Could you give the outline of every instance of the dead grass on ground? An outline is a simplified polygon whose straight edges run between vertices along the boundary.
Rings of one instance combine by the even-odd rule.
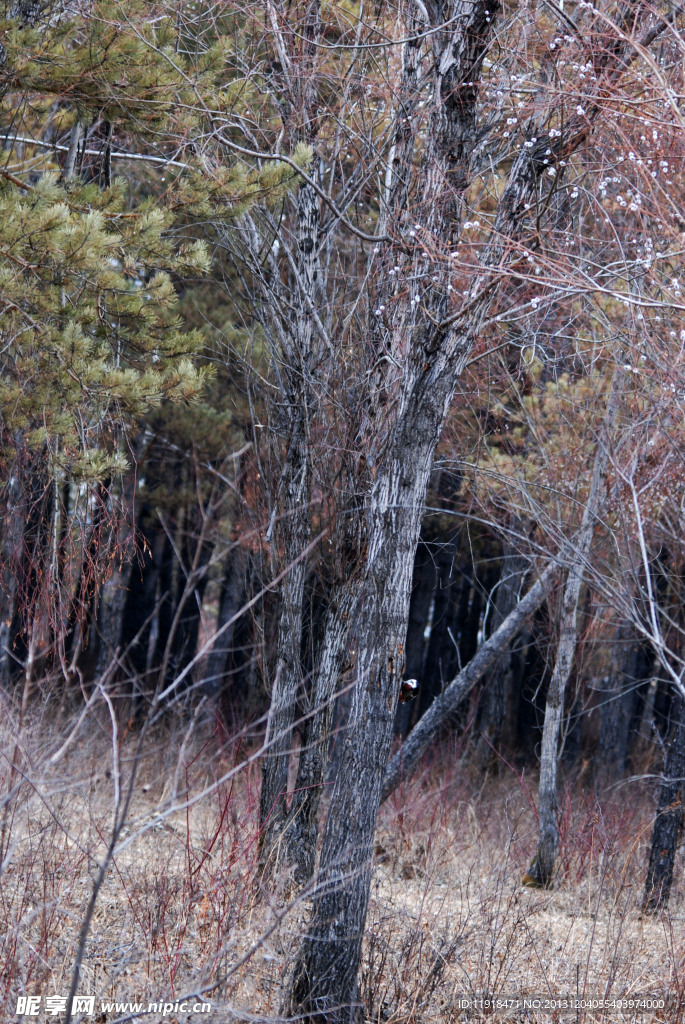
[[[163,724],[148,736],[136,763],[136,735],[122,729],[114,758],[108,709],[90,714],[66,751],[54,758],[70,728],[45,705],[33,707],[20,731],[11,707],[0,733],[0,866],[0,970],[4,989],[2,1019],[13,1020],[18,995],[67,995],[80,931],[98,868],[111,838],[116,789],[123,793],[136,767],[130,809],[96,905],[82,966],[79,992],[97,997],[95,1019],[103,1024],[118,1016],[100,1010],[100,1001],[171,1002],[201,992],[213,1005],[209,1016],[171,1014],[166,1021],[272,1020],[277,1017],[283,984],[307,916],[306,899],[287,900],[287,891],[259,892],[255,880],[258,827],[258,765],[240,764],[256,743],[248,737],[227,742],[210,717]],[[644,920],[639,909],[651,827],[652,799],[640,783],[625,784],[600,800],[588,789],[565,792],[558,876],[553,891],[526,890],[519,882],[535,847],[535,781],[509,772],[488,780],[451,760],[448,750],[403,787],[381,808],[360,989],[366,1020],[394,1024],[432,1024],[451,1020],[536,1021],[678,1021],[685,996],[685,882],[681,854],[669,912]],[[581,1000],[670,996],[668,1010],[499,1010],[495,1015],[464,1008],[467,998],[525,995],[544,998],[575,997]]]

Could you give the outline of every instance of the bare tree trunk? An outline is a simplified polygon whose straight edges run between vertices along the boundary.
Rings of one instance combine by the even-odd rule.
[[[479,755],[483,764],[490,764],[501,742],[512,683],[513,662],[512,645],[501,655],[491,672],[484,693],[482,715],[480,726]],[[503,553],[500,578],[496,591],[492,616],[492,631],[496,631],[516,607],[528,565],[527,559],[517,553],[511,546],[507,546]]]
[[[124,479],[112,485],[114,492],[109,499],[112,509],[119,504],[117,525],[110,539],[109,552],[111,571],[102,584],[98,605],[97,630],[99,641],[95,672],[96,681],[101,678],[120,650],[123,619],[127,596],[127,584],[132,570],[128,545],[133,532],[129,514],[133,501],[135,482],[135,469],[130,469]],[[137,455],[141,454],[140,446]]]
[[[422,673],[407,670],[407,676],[419,680],[418,707],[415,711],[417,718],[421,717],[440,693],[453,674],[452,669],[459,663],[459,656],[454,643],[455,606],[461,594],[461,580],[455,571],[457,560],[457,538],[453,537],[442,550],[432,552],[436,568],[436,586],[433,593],[433,609],[430,634],[427,645]],[[480,617],[481,604],[478,596],[476,615]]]
[[[295,968],[290,998],[292,1012],[303,1011],[313,1019],[348,1020],[356,997],[356,979],[368,899],[374,830],[391,742],[399,689],[404,673],[404,648],[414,553],[419,536],[423,504],[433,450],[433,430],[413,433],[413,450],[418,457],[411,468],[407,468],[405,444],[395,443],[396,456],[388,473],[373,491],[371,499],[367,570],[358,600],[356,678],[347,730],[324,833],[320,871],[310,923]]]
[[[503,273],[528,223],[528,214],[551,162],[567,157],[586,140],[600,107],[570,118],[552,137],[545,127],[550,111],[540,112],[526,127],[536,134],[530,146],[519,149],[500,197],[492,235],[482,255],[482,268],[458,313],[450,314],[450,271],[426,260],[422,243],[384,249],[376,264],[382,300],[369,322],[375,360],[368,376],[368,400],[357,440],[369,473],[364,488],[363,556],[358,571],[361,580],[355,618],[358,625],[354,691],[340,765],[331,796],[308,929],[294,963],[283,1009],[301,1020],[341,1024],[355,1017],[356,981],[368,902],[373,838],[402,676],[412,569],[433,457],[456,383],[503,279]],[[430,24],[433,55],[432,110],[417,189],[421,200],[413,210],[411,236],[424,231],[432,246],[437,238],[447,251],[455,243],[476,135],[476,100],[482,62],[487,52],[499,3],[448,3],[412,6]],[[626,33],[602,51],[616,76],[615,62],[629,46]],[[401,187],[387,189],[390,196],[406,193],[411,169],[409,160],[400,170]],[[400,271],[397,283],[382,276],[391,258]],[[389,210],[397,219],[392,229],[402,231],[401,216],[390,200]],[[416,48],[416,23],[406,33]]]
[[[127,651],[127,661],[138,688],[148,695],[154,688],[148,675],[149,650],[154,614],[157,607],[157,598],[161,564],[167,538],[163,527],[153,509],[145,502],[138,517],[138,535],[142,540],[138,559],[134,559],[129,581],[122,623],[120,643],[123,649]]]
[[[667,905],[672,885],[675,856],[682,837],[685,805],[685,698],[677,691],[674,696],[674,726],[668,750],[652,835],[649,865],[646,880],[643,908],[646,913],[656,913]]]
[[[287,789],[288,767],[298,695],[303,687],[303,666],[301,661],[306,563],[300,556],[309,541],[312,467],[311,459],[313,404],[312,381],[314,355],[313,342],[314,318],[321,287],[319,253],[319,199],[312,185],[302,182],[297,195],[297,243],[295,285],[296,324],[280,324],[285,357],[282,369],[286,407],[283,426],[286,434],[286,456],[267,535],[284,566],[293,565],[279,588],[280,604],[276,643],[276,655],[265,743],[269,749],[262,766],[262,786],[260,798],[260,864],[263,877],[274,871],[282,852],[282,835],[287,817]],[[284,37],[285,16],[279,5],[274,4],[272,25],[281,66],[279,75],[286,112],[285,120],[293,142],[314,142],[316,134],[314,111],[316,100],[315,66],[320,15],[318,0],[308,3],[300,28],[302,53],[297,76],[293,78]]]
[[[234,544],[222,584],[216,630],[221,631],[219,638],[212,647],[204,673],[203,690],[209,697],[216,698],[219,694],[233,648],[238,622],[235,618],[247,600],[248,552],[238,538],[234,538]],[[224,628],[231,620],[235,620],[231,626]]]
[[[8,531],[6,595],[7,607],[0,638],[3,645],[1,667],[3,682],[8,683],[24,671],[30,678],[31,670],[29,663],[35,654],[32,634],[37,607],[44,592],[44,583],[51,578],[53,567],[51,563],[54,552],[50,550],[55,511],[54,502],[54,480],[45,470],[46,457],[44,452],[36,453],[22,452],[10,490],[10,502]]]
[[[23,532],[26,527],[26,512],[24,496],[19,475],[16,466],[6,486],[7,497],[4,512],[2,555],[2,607],[0,617],[0,686],[8,688],[13,677],[16,673],[17,662],[13,651],[15,636],[13,630],[16,617],[19,598],[18,587]]]
[[[600,709],[600,735],[596,759],[599,776],[603,784],[611,784],[625,775],[631,737],[631,729],[638,701],[638,690],[649,679],[654,660],[653,652],[631,622],[622,619],[617,625],[613,639],[609,678],[600,692],[602,703]]]
[[[331,723],[340,666],[349,631],[349,621],[356,594],[355,587],[349,587],[338,597],[337,601],[328,611],[324,629],[322,648],[317,661],[316,681],[308,705],[308,715],[303,732],[302,746],[290,812],[283,828],[285,847],[284,860],[295,868],[294,881],[303,886],[311,877],[315,867],[318,811],[323,788],[331,740]]]
[[[418,547],[414,565],[412,593],[410,600],[406,647],[406,663],[405,672],[407,678],[422,679],[426,648],[425,634],[435,590],[436,576],[432,550],[422,541]],[[395,734],[404,738],[409,731],[413,704],[399,704],[395,726]]]
[[[540,763],[539,798],[539,831],[536,855],[523,879],[523,884],[546,887],[551,884],[558,845],[558,827],[557,780],[560,736],[566,688],[571,672],[577,641],[577,606],[591,545],[594,528],[602,509],[605,496],[605,479],[612,433],[616,417],[618,402],[618,371],[612,383],[605,421],[599,438],[586,502],[563,592],[558,643],[555,663],[547,694]]]

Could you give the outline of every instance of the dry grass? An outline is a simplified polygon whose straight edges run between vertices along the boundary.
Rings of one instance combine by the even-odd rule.
[[[635,784],[622,787],[600,805],[587,790],[565,800],[559,876],[553,892],[523,889],[519,882],[534,848],[535,818],[531,793],[511,774],[489,781],[444,761],[404,786],[381,811],[360,992],[367,1020],[409,1024],[481,1019],[489,1015],[462,1011],[458,998],[478,994],[607,997],[671,994],[668,1011],[541,1013],[516,1010],[496,1014],[497,1021],[677,1021],[685,994],[685,943],[682,856],[669,913],[646,921],[638,913],[650,830],[651,801]],[[165,1020],[269,1020],[277,1016],[282,983],[306,917],[306,902],[257,892],[254,882],[257,837],[258,771],[254,764],[232,774],[248,746],[222,743],[210,720],[162,726],[147,738],[136,772],[130,811],[97,903],[83,963],[80,991],[104,1000],[167,1001],[207,988],[213,1008],[210,1016],[170,1015]],[[69,750],[53,764],[48,758],[63,742],[52,710],[35,707],[19,734],[11,714],[0,736],[2,755],[0,782],[2,842],[0,970],[4,989],[2,1020],[13,1020],[18,994],[67,995],[79,933],[97,869],[111,836],[115,780],[109,715],[93,712]],[[124,791],[134,763],[136,736],[128,734],[119,742],[120,788]]]

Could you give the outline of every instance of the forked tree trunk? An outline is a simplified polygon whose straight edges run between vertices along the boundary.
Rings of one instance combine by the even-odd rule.
[[[667,905],[672,885],[675,857],[683,832],[685,802],[685,698],[678,692],[674,698],[674,722],[665,765],[652,836],[650,855],[643,905],[645,912],[656,913]]]
[[[482,256],[482,272],[476,277],[460,312],[450,313],[451,271],[424,259],[423,243],[380,249],[373,270],[380,277],[378,313],[370,318],[369,340],[375,360],[369,367],[367,401],[357,443],[370,474],[358,484],[364,496],[363,556],[356,570],[360,583],[354,621],[358,625],[354,691],[340,762],[327,815],[319,869],[307,932],[293,965],[283,1010],[303,1021],[331,1024],[350,1022],[356,1014],[357,976],[368,903],[373,839],[402,676],[412,569],[433,457],[457,381],[503,279],[503,272],[528,224],[528,215],[550,163],[569,156],[586,140],[600,107],[595,102],[590,111],[570,118],[553,138],[545,128],[551,111],[541,110],[526,128],[535,133],[534,148],[520,147],[499,200],[492,234]],[[482,62],[487,52],[499,3],[455,2],[412,6],[418,17],[432,19],[432,113],[427,132],[411,225],[450,252],[458,235],[463,190],[468,186],[470,160],[477,136],[476,100]],[[605,46],[596,74],[609,66],[607,86],[620,74],[629,45],[629,32]],[[398,168],[401,187],[386,192],[407,194],[411,179],[411,159]],[[405,56],[428,26],[418,20],[408,26]],[[401,212],[389,202],[396,234],[403,230]],[[384,272],[397,262],[400,276],[396,281]]]
[[[413,434],[413,454],[420,456],[408,467],[406,446],[396,442],[393,467],[374,492],[370,512],[367,570],[357,605],[357,639],[356,680],[341,756],[324,833],[321,862],[311,920],[295,966],[290,997],[290,1012],[302,1012],[307,1020],[349,1021],[356,995],[356,980],[368,900],[374,830],[391,742],[399,689],[404,672],[404,649],[413,564],[433,450],[434,427]]]

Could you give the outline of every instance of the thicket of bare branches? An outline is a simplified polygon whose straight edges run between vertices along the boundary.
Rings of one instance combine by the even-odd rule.
[[[277,1001],[283,1015],[313,1021],[350,1021],[357,1012],[379,809],[449,736],[484,773],[539,760],[538,839],[523,884],[548,889],[558,878],[564,843],[564,781],[573,765],[603,786],[646,772],[660,780],[643,905],[652,914],[668,905],[682,828],[685,739],[683,516],[683,15],[678,6],[640,2],[516,5],[484,0],[379,4],[193,3],[54,3],[5,3],[0,56],[2,105],[0,458],[2,465],[0,675],[18,738],[7,760],[3,857],[12,858],[11,819],[27,766],[21,733],[40,700],[81,730],[96,722],[111,734],[114,810],[74,949],[73,996],[105,884],[126,847],[136,773],[120,772],[120,745],[135,732],[134,765],[166,713],[181,706],[195,729],[210,715],[223,737],[254,719],[243,774],[259,763],[261,782],[249,871],[280,923],[289,899],[307,907]],[[183,739],[172,786],[176,797],[188,746]],[[57,763],[78,734],[74,731],[44,763]],[[209,800],[234,776],[229,773],[206,791]]]

